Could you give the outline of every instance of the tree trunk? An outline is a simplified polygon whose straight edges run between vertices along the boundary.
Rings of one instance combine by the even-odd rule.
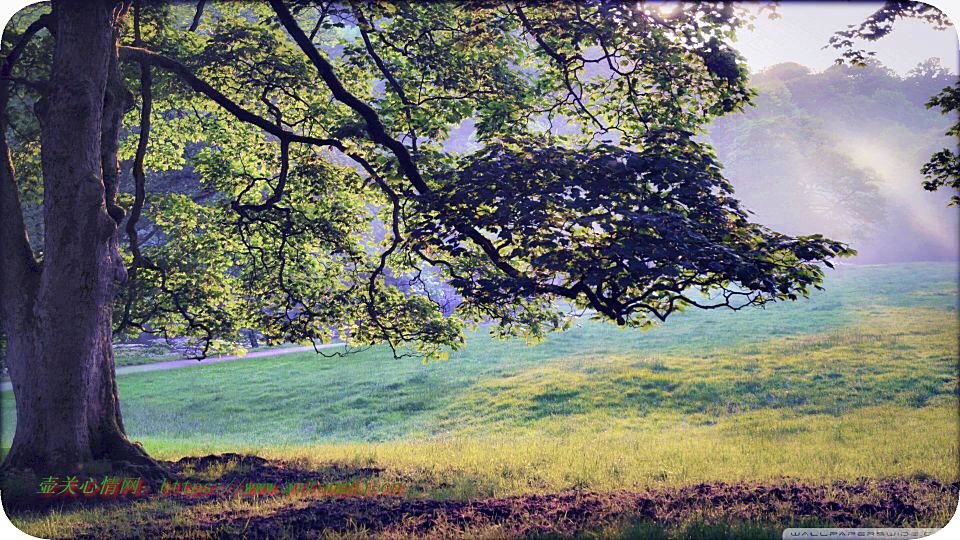
[[[112,313],[117,286],[127,278],[118,247],[118,224],[124,212],[115,205],[118,177],[117,147],[121,117],[132,102],[117,69],[117,29],[126,6],[109,1],[62,0],[53,4],[56,37],[53,68],[41,132],[41,153],[44,193],[45,249],[41,272],[26,272],[23,282],[36,285],[5,290],[3,318],[8,338],[8,362],[17,404],[17,423],[14,441],[3,466],[53,472],[57,476],[79,473],[86,461],[97,460],[121,462],[118,468],[141,471],[148,478],[162,475],[162,469],[140,447],[126,438],[119,407],[112,347]],[[8,160],[3,173],[14,176]]]

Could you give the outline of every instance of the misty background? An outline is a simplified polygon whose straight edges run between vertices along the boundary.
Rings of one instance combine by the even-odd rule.
[[[949,207],[950,189],[933,193],[923,190],[921,168],[934,152],[956,144],[944,135],[953,118],[925,105],[932,95],[956,81],[956,72],[942,65],[938,58],[929,58],[902,77],[876,60],[864,68],[837,65],[819,72],[793,62],[778,64],[751,75],[751,82],[759,94],[745,112],[715,119],[703,140],[713,146],[736,195],[753,214],[755,221],[788,235],[820,234],[851,244],[860,254],[846,262],[857,264],[958,260],[959,209]]]
[[[753,31],[741,32],[735,45],[751,72],[751,84],[760,93],[745,113],[728,115],[712,123],[705,141],[713,145],[730,181],[737,189],[736,195],[754,214],[754,220],[786,234],[821,234],[850,243],[860,254],[842,263],[855,264],[918,261],[956,261],[960,255],[960,208],[949,208],[950,189],[932,193],[923,189],[920,169],[934,152],[958,145],[943,133],[956,118],[925,107],[931,96],[956,82],[960,55],[956,26],[939,31],[919,20],[898,20],[891,33],[879,41],[857,44],[875,53],[875,62],[864,69],[834,65],[840,51],[825,47],[834,32],[859,23],[883,5],[879,2],[783,2],[777,9],[780,19],[757,18]],[[935,2],[956,23],[955,3]]]

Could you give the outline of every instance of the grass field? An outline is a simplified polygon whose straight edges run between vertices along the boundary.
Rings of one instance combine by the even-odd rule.
[[[467,501],[479,498],[520,497],[574,489],[598,491],[672,489],[708,482],[851,481],[858,478],[953,482],[959,478],[957,264],[922,263],[918,264],[842,268],[828,273],[825,291],[815,291],[810,299],[740,312],[687,312],[644,334],[586,320],[537,346],[489,340],[482,332],[469,337],[468,346],[444,362],[424,364],[414,357],[395,361],[381,348],[342,358],[321,358],[308,353],[122,376],[118,382],[127,432],[157,458],[175,460],[185,456],[238,451],[297,464],[306,471],[331,466],[377,468],[379,478],[408,484],[404,499]],[[589,529],[600,537],[684,537],[690,527],[713,527],[699,517],[673,527],[631,523]],[[40,537],[85,520],[109,520],[109,515],[83,518],[68,513],[21,517],[18,525]],[[14,429],[15,412],[11,392],[3,392],[1,445],[8,448]],[[902,522],[942,527],[952,510]],[[745,521],[731,523],[726,529],[755,526]],[[758,525],[757,538],[773,531]],[[256,512],[270,512],[270,502]]]

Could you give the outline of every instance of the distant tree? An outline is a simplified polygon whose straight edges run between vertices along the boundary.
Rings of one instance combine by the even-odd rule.
[[[462,345],[465,325],[494,320],[498,334],[537,338],[569,324],[556,299],[625,326],[648,326],[688,307],[736,309],[805,295],[822,281],[821,265],[853,251],[820,235],[789,237],[749,222],[709,148],[692,140],[710,118],[741,109],[751,96],[739,57],[719,39],[733,37],[749,16],[731,3],[687,5],[670,14],[642,3],[428,2],[199,3],[198,7],[99,0],[54,0],[50,15],[33,8],[4,34],[0,105],[0,151],[6,158],[0,174],[0,309],[7,338],[6,353],[17,402],[17,428],[5,465],[71,474],[92,458],[163,474],[154,461],[126,437],[118,401],[111,344],[115,333],[149,328],[172,335],[199,336],[206,354],[245,327],[293,341],[325,341],[340,332],[352,344],[411,344],[428,356]],[[415,276],[426,267],[437,268],[463,300],[450,315],[420,287],[402,291],[386,284],[386,270]],[[187,159],[209,197],[147,193],[146,172],[181,168]],[[42,197],[44,250],[37,254],[26,233],[21,197]],[[453,128],[467,121],[476,125],[478,151],[468,155],[445,153],[441,147]],[[552,137],[536,127],[551,122],[573,123],[578,130]],[[372,206],[388,232],[380,243],[371,237]],[[132,158],[132,186],[123,190],[120,165]],[[165,240],[147,245],[140,236],[145,222]]]
[[[932,57],[921,62],[907,73],[906,81],[908,85],[902,89],[914,105],[924,105],[929,102],[930,98],[944,88],[953,85],[957,80],[957,75],[947,67],[942,65],[940,58]]]
[[[709,141],[743,204],[754,211],[758,222],[787,234],[807,230],[811,225],[829,237],[858,243],[859,261],[899,262],[948,258],[955,243],[953,227],[937,228],[936,223],[950,223],[952,208],[936,208],[950,196],[929,197],[920,188],[923,177],[918,170],[943,143],[948,123],[937,111],[926,109],[910,96],[920,88],[932,88],[944,76],[920,66],[904,78],[869,58],[872,67],[833,66],[818,73],[793,63],[776,65],[751,75],[751,84],[759,93],[745,113],[715,118],[708,127]]]
[[[837,32],[830,40],[829,45],[844,51],[838,63],[849,62],[856,66],[865,67],[867,58],[876,54],[874,52],[856,48],[855,39],[875,41],[887,35],[893,30],[896,20],[909,18],[921,20],[932,24],[936,30],[944,30],[953,26],[944,13],[935,7],[923,2],[905,1],[888,1],[859,25]],[[935,153],[921,170],[927,179],[922,183],[925,190],[936,191],[944,185],[960,191],[960,156],[955,149],[946,148]],[[960,81],[953,77],[955,83],[944,88],[927,102],[927,108],[940,107],[943,114],[952,114],[955,118],[953,125],[946,133],[949,137],[956,138],[960,147],[960,121],[956,116],[960,109]],[[960,195],[952,195],[950,207],[960,204]],[[924,68],[929,70],[932,66],[926,65]]]
[[[759,93],[752,108],[740,115],[717,118],[709,127],[710,139],[725,164],[725,169],[735,186],[763,222],[787,229],[801,230],[810,223],[816,223],[829,234],[847,238],[868,239],[885,221],[885,201],[879,192],[880,178],[875,170],[858,166],[840,148],[838,137],[816,112],[825,109],[842,109],[853,102],[857,108],[864,105],[856,93],[858,84],[842,74],[816,74],[798,64],[779,64],[753,77],[751,81]]]

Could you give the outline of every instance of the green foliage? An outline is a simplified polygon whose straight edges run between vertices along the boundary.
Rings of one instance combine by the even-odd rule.
[[[927,179],[923,184],[924,190],[935,191],[944,185],[960,191],[960,155],[954,150],[946,148],[935,153],[923,167],[921,171]],[[932,97],[927,104],[927,108],[940,107],[942,114],[954,116],[954,122],[945,135],[960,140],[960,118],[956,117],[960,109],[960,81],[952,87],[945,88],[937,95]],[[950,207],[960,204],[960,195],[952,195]]]
[[[843,245],[814,236],[793,240],[748,222],[709,149],[690,140],[689,133],[650,131],[645,133],[641,152],[604,145],[573,151],[550,144],[550,139],[504,140],[470,156],[458,174],[438,177],[443,185],[419,203],[424,222],[412,234],[417,249],[460,259],[451,271],[451,283],[464,296],[465,304],[480,311],[505,305],[511,297],[531,297],[539,293],[578,287],[589,292],[575,301],[578,308],[594,307],[620,324],[645,327],[653,323],[650,314],[660,320],[685,306],[735,308],[808,294],[807,286],[819,283],[821,270],[810,262],[850,253]],[[521,275],[482,270],[484,253],[464,247],[468,236],[454,227],[459,223],[474,223],[496,236],[497,249],[528,271]],[[690,288],[708,293],[717,288],[722,293],[698,302],[688,296]],[[590,298],[591,293],[603,299],[599,307]],[[496,318],[498,311],[486,312]]]
[[[493,320],[493,334],[537,341],[571,323],[558,299],[623,325],[646,326],[686,307],[734,308],[805,295],[823,279],[818,263],[853,251],[818,235],[787,237],[749,223],[723,177],[710,149],[691,140],[711,118],[742,109],[752,96],[742,59],[729,45],[754,16],[746,8],[729,4],[695,4],[665,16],[658,9],[603,1],[573,8],[564,4],[483,3],[417,3],[295,4],[293,14],[258,3],[207,3],[197,31],[187,31],[195,6],[147,2],[134,11],[121,38],[124,77],[141,105],[125,118],[123,159],[131,159],[140,137],[146,137],[146,199],[137,226],[139,246],[122,246],[137,273],[116,304],[117,331],[124,337],[147,331],[202,339],[202,352],[225,352],[242,328],[291,342],[346,340],[353,346],[412,344],[413,354],[437,359],[463,345],[465,328]],[[12,149],[24,172],[21,191],[36,183],[37,121],[27,100],[10,108]],[[51,40],[44,31],[17,67],[24,80],[49,77]],[[139,131],[146,90],[140,71],[151,68],[152,122],[148,133]],[[478,142],[468,156],[444,148],[461,128]],[[440,283],[450,283],[463,301],[453,311],[434,295]],[[120,203],[132,205],[133,178],[125,176]],[[24,82],[15,90],[25,97],[36,87]],[[4,35],[4,48],[17,36],[15,30]],[[690,297],[697,288],[707,300]]]

